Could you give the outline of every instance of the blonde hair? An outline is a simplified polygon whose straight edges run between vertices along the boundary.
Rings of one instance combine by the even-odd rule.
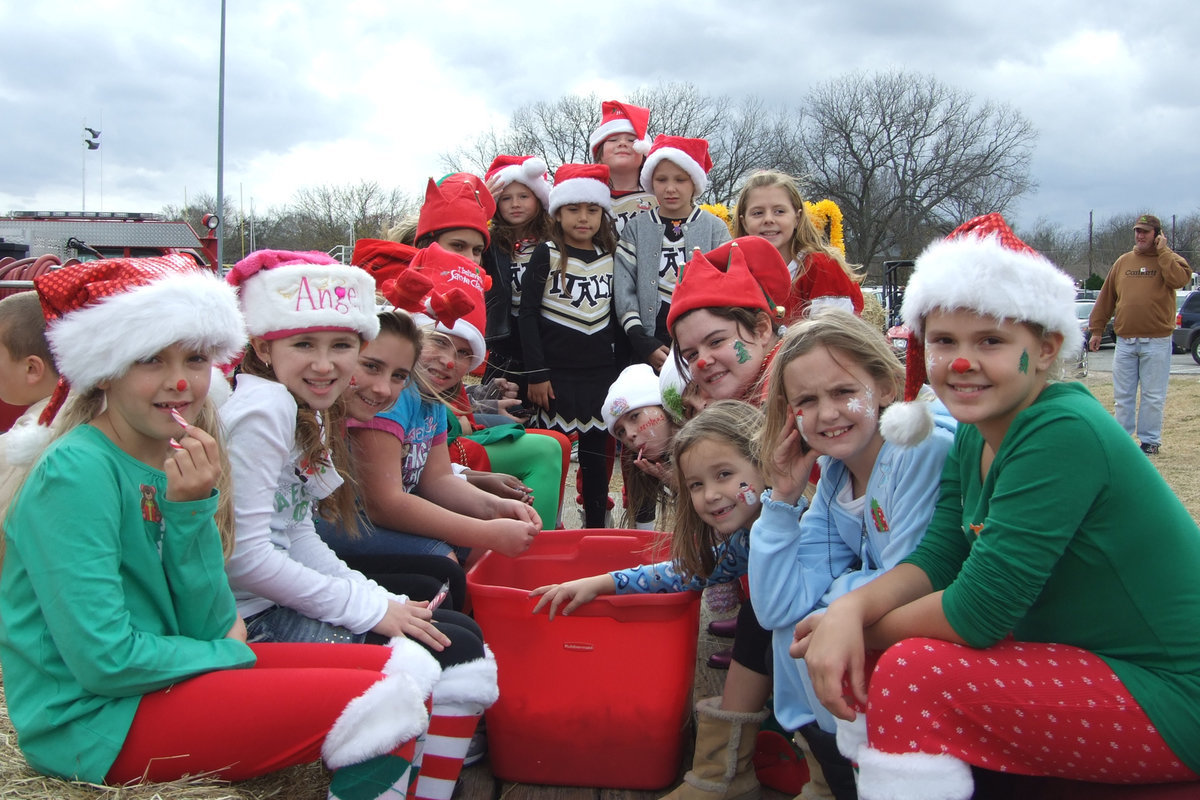
[[[753,173],[742,186],[735,207],[733,238],[751,235],[746,232],[743,219],[750,192],[760,188],[782,188],[797,215],[797,222],[789,246],[791,259],[796,260],[799,267],[797,279],[804,274],[806,268],[802,256],[812,253],[823,253],[835,261],[853,282],[860,283],[863,277],[846,259],[839,249],[831,245],[824,233],[815,226],[805,208],[804,201],[795,180],[787,174],[772,170],[764,170]]]
[[[675,436],[672,451],[672,462],[677,472],[680,488],[676,498],[674,529],[670,556],[686,580],[696,577],[705,578],[711,575],[716,565],[715,550],[722,540],[714,529],[701,519],[683,482],[682,459],[691,448],[703,441],[713,441],[730,444],[761,473],[761,465],[757,458],[756,444],[763,419],[760,411],[749,403],[733,400],[723,400],[710,405],[683,426]]]
[[[218,492],[218,507],[214,517],[221,543],[223,555],[227,558],[232,554],[235,541],[235,530],[231,470],[223,430],[216,407],[210,396],[205,398],[193,426],[208,433],[216,440],[220,469],[215,487]],[[57,440],[75,428],[93,422],[105,408],[105,396],[103,390],[94,388],[83,394],[69,396],[56,418],[51,441]],[[15,501],[37,461],[25,467],[18,486],[12,496]],[[4,537],[0,537],[0,564],[3,560],[5,541]],[[5,512],[5,526],[8,514],[15,505],[14,501]]]
[[[301,460],[311,464],[327,464],[342,476],[344,482],[326,497],[317,502],[317,510],[322,518],[340,527],[351,536],[358,535],[358,516],[356,502],[357,486],[351,469],[345,422],[346,418],[345,401],[341,396],[320,415],[293,394],[298,407],[296,420],[295,439],[301,455]],[[248,346],[238,372],[278,382],[273,370],[260,359],[253,346]]]
[[[882,387],[891,387],[896,398],[903,398],[904,368],[881,333],[865,321],[844,310],[835,308],[821,308],[812,312],[811,316],[788,328],[770,369],[766,399],[763,406],[765,417],[756,447],[757,454],[769,481],[775,477],[771,470],[771,457],[777,440],[792,413],[783,383],[783,371],[792,361],[819,348],[826,348],[837,361],[839,355],[849,359],[859,366]]]

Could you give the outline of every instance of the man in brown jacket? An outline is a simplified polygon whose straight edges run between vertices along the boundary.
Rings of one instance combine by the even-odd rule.
[[[1142,450],[1150,456],[1159,453],[1163,413],[1170,369],[1171,339],[1176,311],[1175,291],[1188,283],[1191,273],[1188,263],[1168,247],[1158,217],[1145,213],[1134,224],[1135,244],[1133,250],[1119,257],[1108,273],[1089,319],[1089,350],[1098,351],[1102,331],[1115,312],[1114,328],[1117,340],[1113,363],[1114,417],[1128,433],[1137,435]],[[1140,407],[1137,398],[1139,382],[1141,386]]]

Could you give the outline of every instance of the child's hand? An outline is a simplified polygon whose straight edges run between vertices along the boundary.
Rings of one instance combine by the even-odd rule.
[[[176,437],[178,448],[174,445],[164,464],[167,481],[166,500],[173,502],[187,502],[205,499],[210,496],[221,473],[218,446],[214,438],[202,429],[189,425]]]
[[[555,397],[550,381],[529,384],[528,389],[528,395],[530,402],[539,407],[548,410],[551,402]]]
[[[244,620],[239,614],[235,620],[234,624],[224,638],[234,639],[243,643],[248,643],[248,632]]]
[[[781,430],[771,454],[768,466],[772,483],[772,499],[794,505],[798,501],[807,485],[818,454],[804,443],[797,418],[788,412],[785,424]]]
[[[549,619],[553,619],[562,604],[567,603],[560,609],[563,616],[569,615],[573,610],[603,594],[611,594],[615,592],[615,584],[610,574],[603,574],[564,583],[539,587],[530,592],[529,597],[540,597],[532,612],[537,613],[543,608],[549,606]]]
[[[521,554],[531,546],[536,536],[540,531],[540,524],[516,519],[501,518],[489,520],[484,523],[490,535],[489,542],[489,548],[509,557],[514,557]],[[522,508],[532,511],[530,507],[518,504]]]
[[[517,398],[519,390],[518,384],[503,378],[497,377],[492,380],[492,383],[496,388],[500,394],[500,399],[512,399]]]
[[[390,637],[402,636],[423,642],[436,651],[440,651],[450,644],[450,639],[432,624],[432,612],[426,608],[427,602],[415,602],[401,603],[389,599],[387,610],[383,618],[371,631]]]
[[[466,478],[472,485],[500,498],[515,500],[527,504],[533,503],[532,490],[514,476],[498,473],[469,471]]]
[[[647,363],[654,369],[656,373],[660,371],[665,363],[670,351],[669,348],[664,345],[652,352],[647,359]]]
[[[811,614],[797,624],[789,654],[795,657],[804,657],[816,696],[833,715],[844,720],[853,721],[857,715],[850,702],[857,701],[864,708],[867,702],[866,655],[862,618],[853,614],[839,614],[832,605],[826,612]]]
[[[661,483],[673,489],[677,489],[674,468],[667,462],[650,460],[639,456],[634,459],[633,464],[639,469],[657,480]]]
[[[528,421],[530,415],[527,409],[523,409],[521,400],[515,397],[509,398],[502,398],[497,401],[497,406],[499,413],[508,417],[515,422],[523,424]],[[518,409],[522,412],[519,416],[511,413],[510,409]]]

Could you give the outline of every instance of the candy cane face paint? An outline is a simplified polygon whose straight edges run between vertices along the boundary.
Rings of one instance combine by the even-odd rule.
[[[758,379],[761,366],[774,341],[770,326],[763,326],[762,331],[748,331],[734,321],[713,314],[709,309],[699,309],[686,314],[676,321],[673,331],[679,353],[690,366],[692,376],[705,396],[713,400],[742,398]]]
[[[894,397],[893,388],[880,386],[863,367],[848,354],[823,347],[818,347],[791,360],[783,369],[783,384],[788,404],[796,416],[797,425],[806,444],[818,453],[832,456],[847,463],[853,471],[855,464],[861,464],[868,475],[882,441],[877,425],[880,404],[890,403]]]
[[[661,406],[654,405],[630,410],[619,416],[613,426],[613,434],[623,446],[639,453],[638,457],[653,460],[660,460],[671,444],[672,428]]]

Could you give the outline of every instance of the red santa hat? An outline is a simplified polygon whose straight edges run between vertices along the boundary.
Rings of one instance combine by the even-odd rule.
[[[553,216],[560,207],[570,204],[592,204],[599,205],[611,216],[610,170],[606,164],[578,164],[568,163],[560,166],[555,174],[554,185],[550,192],[548,212]]]
[[[484,176],[486,183],[490,183],[496,178],[504,188],[515,181],[528,187],[538,199],[544,209],[549,208],[549,195],[551,187],[546,164],[542,159],[534,156],[497,155]]]
[[[73,265],[38,276],[34,281],[47,322],[46,337],[61,377],[37,425],[13,431],[6,438],[11,463],[30,463],[50,439],[50,426],[70,391],[85,393],[104,381],[120,377],[133,365],[176,343],[208,352],[217,364],[232,359],[246,343],[246,330],[235,292],[210,271],[199,268],[193,259],[180,254],[159,257],[100,260]]]
[[[770,316],[782,315],[782,309],[767,287],[787,286],[788,272],[776,250],[774,262],[768,260],[758,267],[758,275],[751,269],[746,251],[740,239],[707,254],[701,254],[697,248],[691,259],[685,264],[674,292],[667,318],[667,327],[674,337],[674,326],[677,320],[691,311],[704,308],[746,308],[762,310]],[[772,264],[776,265],[781,274],[773,274]]]
[[[355,332],[364,340],[373,340],[380,330],[374,302],[374,282],[367,272],[356,267],[344,265],[324,253],[316,251],[304,252],[277,250],[259,250],[235,264],[225,279],[237,288],[249,335],[270,340],[284,338],[301,332],[338,330]]]
[[[477,368],[486,357],[485,333],[486,319],[484,293],[490,286],[490,278],[472,260],[444,249],[435,243],[419,251],[406,268],[400,267],[395,277],[383,281],[379,288],[387,300],[395,306],[413,313],[415,322],[422,327],[431,326],[441,333],[458,336],[468,342],[472,352],[471,370]]]
[[[906,287],[900,315],[911,331],[906,352],[905,401],[913,401],[928,378],[923,342],[924,320],[932,310],[966,310],[999,320],[1035,323],[1048,331],[1063,334],[1062,359],[1077,359],[1081,344],[1074,308],[1075,282],[1043,256],[1018,238],[998,212],[977,217],[958,227],[945,238],[930,245],[916,260],[914,271]],[[906,444],[923,439],[932,423],[927,403],[894,403],[881,418],[881,431],[889,441]]]
[[[485,245],[490,243],[488,222],[495,214],[495,201],[480,178],[472,174],[459,172],[448,175],[439,182],[429,179],[427,186],[425,200],[419,212],[415,239],[419,242],[426,234],[434,234],[441,231],[464,228],[479,231],[484,237]]]
[[[374,280],[377,288],[386,280],[395,278],[406,269],[419,251],[410,245],[387,240],[371,239],[358,239],[355,244],[351,260],[353,265],[366,271]]]
[[[640,171],[640,182],[644,191],[651,192],[653,174],[658,165],[664,161],[669,161],[685,171],[691,179],[695,188],[694,196],[700,195],[707,186],[707,175],[713,165],[709,152],[708,142],[704,139],[664,135],[658,135],[655,140]]]
[[[599,147],[608,138],[619,133],[627,133],[635,136],[634,150],[645,155],[650,149],[651,144],[648,137],[649,109],[626,103],[611,100],[602,102],[602,117],[600,125],[594,130],[589,138],[589,145],[593,159],[597,161]]]

